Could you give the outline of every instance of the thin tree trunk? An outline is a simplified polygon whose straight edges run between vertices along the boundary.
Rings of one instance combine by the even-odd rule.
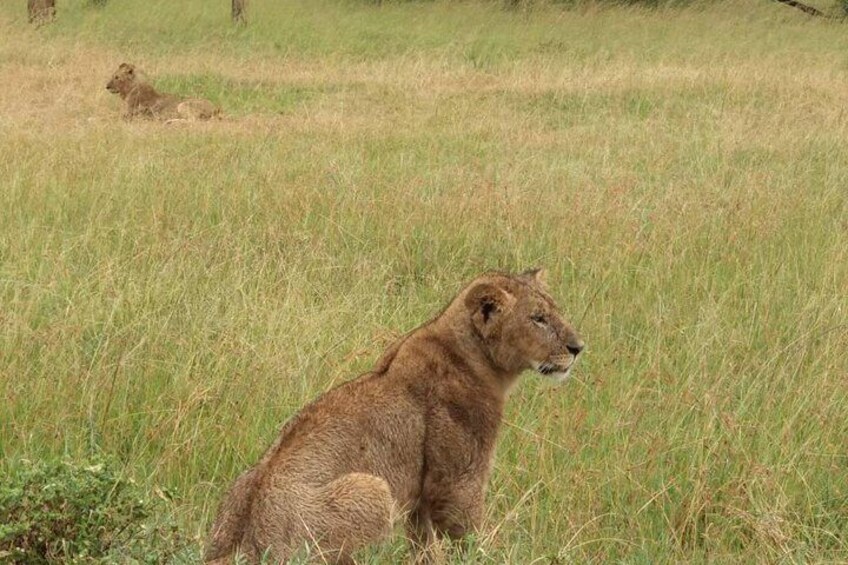
[[[247,0],[232,0],[232,18],[233,22],[238,24],[242,24],[246,23],[246,18]]]
[[[28,0],[28,15],[30,23],[42,24],[52,21],[55,16],[56,11],[55,4],[55,0]]]
[[[824,13],[814,7],[806,5],[796,0],[774,0],[776,1],[790,6],[798,9],[812,16],[825,17]]]

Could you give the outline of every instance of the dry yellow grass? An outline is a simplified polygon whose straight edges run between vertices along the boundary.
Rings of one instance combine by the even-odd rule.
[[[848,249],[848,127],[844,29],[754,0],[673,11],[607,9],[504,11],[490,4],[434,2],[375,6],[352,2],[255,1],[249,28],[230,32],[226,13],[201,3],[111,3],[101,12],[69,1],[55,24],[34,31],[21,24],[23,6],[0,6],[0,305],[0,453],[6,467],[23,458],[103,452],[121,459],[132,477],[179,491],[177,510],[188,532],[200,536],[227,481],[256,458],[288,416],[320,391],[367,368],[391,338],[431,316],[467,279],[483,269],[547,265],[558,295],[590,345],[575,382],[557,390],[528,377],[514,394],[494,476],[487,524],[473,557],[482,562],[577,561],[842,561],[848,558],[846,501]],[[105,90],[108,72],[123,60],[137,63],[164,89],[208,97],[225,107],[224,121],[170,126],[120,120],[120,102]],[[387,563],[403,551],[399,540],[365,557]]]

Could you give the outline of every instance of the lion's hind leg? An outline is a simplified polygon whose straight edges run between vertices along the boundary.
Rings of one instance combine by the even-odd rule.
[[[277,486],[260,495],[251,528],[241,548],[259,556],[268,551],[275,561],[285,562],[300,551],[308,549],[312,562],[323,563],[353,564],[352,554],[362,547],[381,540],[391,532],[394,515],[394,501],[386,481],[373,475],[361,473],[348,473],[324,485],[306,484],[287,477],[277,477],[274,482]]]
[[[350,554],[363,547],[381,540],[390,534],[394,520],[395,504],[388,485],[385,480],[373,475],[362,473],[348,473],[315,490],[314,503],[314,513],[310,522],[305,524],[308,534],[322,558],[339,563],[354,563]]]
[[[208,120],[220,116],[220,110],[210,102],[202,99],[188,99],[179,103],[176,107],[176,112],[181,119],[192,121],[203,120]]]

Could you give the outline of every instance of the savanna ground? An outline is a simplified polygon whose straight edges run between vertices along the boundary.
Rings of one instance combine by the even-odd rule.
[[[528,374],[512,394],[491,484],[485,528],[469,560],[483,563],[847,561],[848,540],[848,29],[770,2],[751,0],[659,10],[582,6],[506,10],[496,3],[419,2],[381,5],[343,0],[252,0],[249,27],[231,27],[227,2],[122,0],[97,10],[82,0],[60,1],[57,23],[29,30],[22,0],[0,4],[0,468],[7,472],[25,460],[108,455],[145,488],[175,493],[171,511],[197,545],[231,479],[257,459],[289,416],[318,393],[367,369],[390,340],[434,315],[467,280],[484,269],[547,266],[552,289],[589,344],[573,381],[556,388]],[[120,120],[121,103],[104,88],[110,72],[123,60],[142,66],[162,89],[211,98],[228,114],[221,122],[173,126]],[[393,541],[361,556],[377,564],[402,558],[401,532]]]

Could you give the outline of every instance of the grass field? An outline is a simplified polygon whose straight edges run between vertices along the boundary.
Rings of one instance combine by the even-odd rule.
[[[351,0],[251,0],[251,25],[239,30],[229,24],[228,2],[115,0],[99,11],[82,0],[60,1],[57,23],[29,30],[21,0],[0,4],[0,395],[0,470],[8,471],[27,458],[114,456],[137,482],[177,493],[173,509],[185,531],[199,542],[228,483],[262,453],[287,417],[320,392],[365,370],[394,338],[436,313],[468,279],[483,270],[547,266],[553,292],[589,344],[573,381],[555,388],[528,373],[512,395],[490,489],[485,530],[469,560],[481,563],[845,562],[848,558],[848,37],[844,24],[816,21],[774,2],[748,0],[652,11],[594,6],[505,10],[498,4],[447,1],[376,4]],[[121,61],[135,62],[164,89],[207,97],[222,105],[227,117],[218,123],[179,125],[120,121],[121,103],[103,87]],[[400,530],[394,541],[362,556],[364,562],[391,562],[404,553]]]

